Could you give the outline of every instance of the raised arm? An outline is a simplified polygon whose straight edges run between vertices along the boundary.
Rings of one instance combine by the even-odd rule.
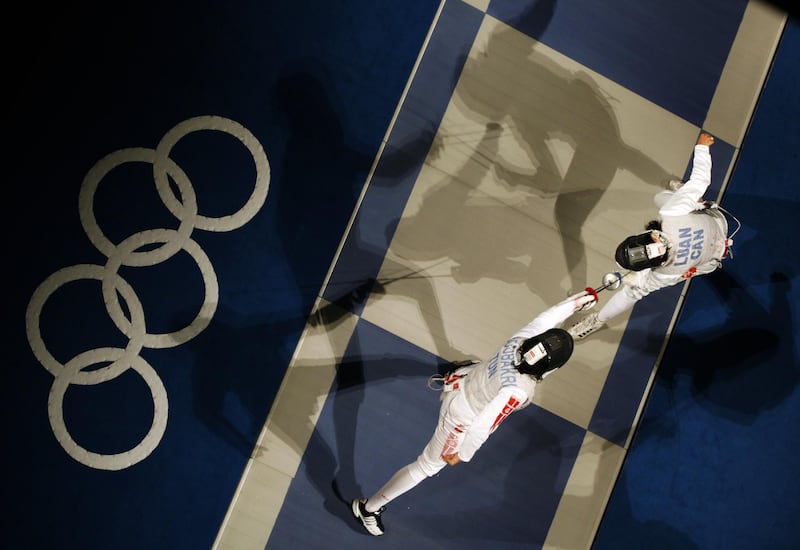
[[[693,165],[690,177],[663,205],[659,210],[659,216],[674,216],[686,214],[696,209],[698,202],[703,196],[711,182],[711,174],[712,162],[710,152],[710,147],[714,142],[713,136],[704,132],[700,134],[694,149]]]

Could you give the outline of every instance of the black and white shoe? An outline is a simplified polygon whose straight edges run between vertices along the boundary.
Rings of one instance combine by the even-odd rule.
[[[384,529],[381,518],[381,514],[385,508],[380,509],[375,512],[368,512],[366,509],[366,499],[354,499],[351,503],[352,514],[358,519],[366,530],[373,536],[379,536],[384,534]]]

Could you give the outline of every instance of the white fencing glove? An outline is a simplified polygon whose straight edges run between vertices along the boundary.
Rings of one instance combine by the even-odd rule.
[[[562,302],[563,303],[573,302],[573,312],[584,311],[592,308],[598,302],[598,296],[594,289],[586,287],[586,290],[571,296]]]

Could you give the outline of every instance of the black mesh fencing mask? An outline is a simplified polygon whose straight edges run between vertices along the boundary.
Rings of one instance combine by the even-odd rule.
[[[619,244],[615,252],[615,259],[618,265],[624,269],[635,271],[639,271],[660,266],[667,260],[667,247],[664,241],[663,234],[657,231],[648,231],[627,238]]]
[[[574,346],[574,341],[567,331],[559,328],[553,328],[526,340],[521,344],[518,350],[519,358],[517,369],[522,373],[531,375],[540,380],[547,374],[561,367],[568,361],[572,354]]]

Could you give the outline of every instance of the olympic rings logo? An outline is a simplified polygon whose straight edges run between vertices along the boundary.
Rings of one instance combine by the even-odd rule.
[[[249,222],[265,203],[270,183],[270,166],[264,149],[251,132],[235,121],[217,116],[199,116],[179,123],[165,134],[155,149],[129,148],[113,152],[96,163],[85,176],[79,193],[79,211],[81,223],[90,241],[107,259],[105,265],[81,264],[61,269],[50,276],[34,291],[26,310],[26,331],[29,344],[36,358],[54,377],[48,400],[48,416],[56,438],[68,454],[82,464],[96,469],[119,470],[132,466],[150,455],[162,439],[167,426],[168,404],[165,386],[155,371],[139,354],[142,348],[171,348],[189,341],[205,329],[216,312],[219,290],[214,268],[204,251],[190,236],[194,229],[222,232],[235,230]],[[101,454],[84,449],[71,436],[64,419],[63,404],[66,392],[71,384],[94,385],[112,380],[130,369],[139,374],[149,387],[154,406],[152,425],[141,441],[129,450],[115,454]],[[235,137],[247,148],[255,163],[256,177],[252,194],[235,214],[218,217],[208,217],[199,214],[194,188],[186,174],[168,155],[176,143],[190,133],[201,130],[221,131]],[[40,330],[40,318],[45,302],[62,286],[81,279],[101,280],[103,297],[108,314],[116,326],[128,339],[126,348],[104,347],[82,352],[62,365],[47,349]],[[181,250],[187,252],[198,266],[205,286],[205,297],[197,316],[184,328],[171,333],[151,334],[147,332],[143,306],[133,289],[118,273],[120,266],[140,267],[156,265],[169,259]],[[116,245],[106,237],[95,218],[93,208],[94,197],[101,181],[115,167],[130,162],[152,163],[155,183],[160,198],[169,211],[180,221],[178,229],[154,229],[137,232]],[[177,198],[170,188],[169,177],[174,182],[181,196]],[[125,315],[118,298],[124,299],[130,319]],[[105,366],[89,370],[83,370],[98,363]]]

